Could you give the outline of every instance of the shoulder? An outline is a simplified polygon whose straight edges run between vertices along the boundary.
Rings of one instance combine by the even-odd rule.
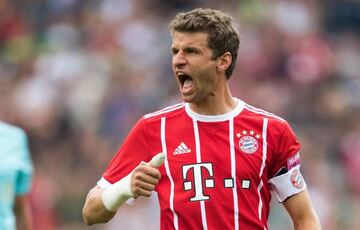
[[[288,121],[279,116],[274,114],[247,104],[245,104],[244,109],[244,114],[252,119],[256,119],[254,120],[258,123],[255,123],[262,126],[263,130],[266,130],[269,140],[269,141],[273,140],[274,142],[283,141],[292,141],[297,139],[296,135]]]
[[[11,150],[12,152],[15,148],[17,152],[22,151],[22,149],[26,149],[27,143],[27,137],[24,131],[20,128],[16,126],[12,125],[2,122],[0,122],[0,152],[6,153]]]
[[[161,120],[161,118],[168,118],[179,115],[180,114],[184,111],[185,103],[183,102],[181,103],[175,104],[156,111],[145,115],[143,116],[143,120],[145,120],[148,122]]]
[[[281,134],[285,128],[289,126],[288,122],[283,118],[275,114],[248,104],[244,102],[244,105],[243,114],[251,120],[259,124],[260,122],[262,125],[266,124],[267,128],[270,132],[280,133]]]
[[[19,127],[6,123],[0,121],[0,137],[2,138],[6,137],[13,138],[15,137],[22,138],[26,137],[24,130]]]
[[[262,119],[265,118],[277,121],[281,123],[286,122],[283,118],[275,114],[254,106],[250,105],[246,103],[244,103],[244,111],[245,111],[249,114],[255,117],[262,118]]]
[[[286,121],[286,120],[279,116],[275,114],[248,104],[246,103],[244,103],[244,113],[251,117],[263,120],[266,119],[270,122],[275,123],[281,125],[287,122]]]

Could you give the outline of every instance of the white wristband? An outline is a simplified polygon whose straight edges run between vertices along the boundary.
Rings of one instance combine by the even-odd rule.
[[[108,211],[116,212],[118,208],[130,198],[134,195],[131,190],[131,175],[132,173],[128,174],[128,175],[112,185],[108,188],[102,193],[102,200],[105,207]]]
[[[119,207],[129,199],[129,198],[134,197],[134,195],[131,190],[131,176],[132,172],[128,174],[128,175],[117,182],[113,184],[102,193],[102,200],[105,207],[108,211],[116,212]],[[164,161],[166,157],[167,156],[163,153],[159,153],[153,157],[150,162],[145,164],[151,165],[149,166],[151,167],[158,168]]]

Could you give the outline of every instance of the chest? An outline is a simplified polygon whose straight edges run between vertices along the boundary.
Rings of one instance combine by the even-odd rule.
[[[165,135],[166,141],[167,153],[169,162],[176,164],[186,164],[206,162],[221,162],[228,158],[230,146],[228,129],[223,123],[223,125],[191,123],[174,129],[169,129],[166,136]]]
[[[244,178],[253,178],[257,182],[261,168],[264,163],[264,149],[262,127],[261,125],[238,122],[225,121],[221,122],[206,122],[192,121],[178,125],[174,125],[170,124],[166,127],[163,144],[166,148],[167,154],[168,166],[175,180],[184,181],[191,180],[208,181],[209,185],[215,185],[220,183],[223,187],[231,184],[231,180],[234,176]],[[235,171],[236,175],[233,175]]]

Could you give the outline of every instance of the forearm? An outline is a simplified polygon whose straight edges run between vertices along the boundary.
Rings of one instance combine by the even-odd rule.
[[[165,158],[165,154],[159,153],[148,163],[143,162],[138,165],[133,171],[123,178],[104,190],[97,186],[90,191],[86,199],[82,214],[85,223],[89,225],[108,222],[115,214],[118,208],[126,202],[130,197],[146,196],[150,196],[152,191],[155,189],[155,185],[159,182],[161,175],[159,171],[156,167],[159,167],[163,162]]]
[[[86,201],[83,209],[82,212],[83,219],[86,224],[90,225],[98,223],[105,223],[112,219],[116,212],[108,211],[105,207],[102,200],[102,192],[103,192],[100,188],[96,187],[89,192],[89,193],[86,199]]]
[[[286,209],[290,215],[294,224],[294,229],[297,230],[320,230],[321,228],[320,222],[318,217],[313,207],[307,190],[305,190],[287,199],[283,204]]]
[[[16,221],[17,229],[32,230],[33,228],[32,217],[32,213],[31,208],[27,199],[28,199],[26,195],[22,196],[17,196],[16,198],[15,205],[15,209]]]
[[[321,228],[320,222],[315,213],[313,214],[315,215],[311,215],[307,218],[301,221],[295,222],[294,223],[294,229],[297,230],[320,230]]]
[[[311,207],[299,217],[297,219],[293,219],[294,223],[294,229],[297,230],[319,230],[321,229],[321,225],[318,217],[316,213],[312,207]]]

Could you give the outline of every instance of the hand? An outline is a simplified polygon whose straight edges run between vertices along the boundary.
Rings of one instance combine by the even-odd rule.
[[[131,177],[131,190],[134,195],[135,198],[139,196],[141,196],[150,197],[151,193],[151,192],[155,190],[155,186],[158,184],[161,177],[161,175],[158,169],[157,169],[163,162],[165,158],[165,154],[161,153],[160,153],[153,157],[151,161],[147,163],[145,162],[141,162],[133,171]]]

